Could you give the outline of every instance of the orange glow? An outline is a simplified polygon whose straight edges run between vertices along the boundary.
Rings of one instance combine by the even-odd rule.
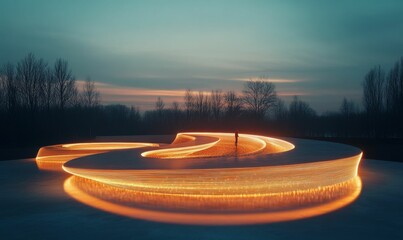
[[[107,103],[123,103],[129,105],[129,106],[134,104],[139,107],[143,110],[148,110],[153,109],[155,103],[156,97],[162,97],[166,101],[172,102],[175,101],[181,103],[185,94],[185,89],[175,89],[171,90],[161,89],[154,89],[138,88],[127,86],[119,86],[117,85],[98,82],[94,82],[97,89],[102,95],[102,102]],[[82,79],[77,81],[80,90],[82,87],[85,83]]]
[[[360,194],[362,187],[360,178],[356,177],[344,183],[309,190],[294,192],[287,192],[274,195],[268,195],[222,196],[218,197],[208,196],[186,196],[133,191],[122,188],[118,188],[77,177],[69,177],[64,184],[64,190],[73,198],[89,206],[108,212],[124,216],[153,221],[182,224],[205,225],[232,225],[266,223],[296,220],[325,214],[343,207],[354,201]]]
[[[64,170],[71,174],[118,187],[134,189],[134,190],[157,193],[182,194],[213,195],[236,195],[287,192],[310,189],[315,187],[331,185],[344,182],[357,176],[356,169],[361,158],[361,154],[353,157],[329,161],[273,166],[238,168],[198,169],[175,169],[173,170],[165,169],[160,170],[154,169],[115,170],[75,168],[63,166]]]
[[[183,134],[178,134],[173,143],[170,145],[162,149],[144,152],[140,155],[144,157],[163,158],[185,158],[190,155],[196,152],[204,150],[212,147],[221,141],[220,139],[211,137],[207,138],[198,138],[194,136],[191,136]]]
[[[349,204],[359,196],[361,189],[361,182],[357,174],[362,152],[358,149],[341,144],[317,142],[306,140],[295,140],[294,144],[284,140],[262,136],[239,133],[238,146],[234,145],[234,133],[207,133],[192,132],[178,133],[172,144],[162,145],[147,143],[80,143],[49,146],[41,148],[36,159],[39,168],[49,168],[62,165],[63,170],[75,176],[65,181],[64,190],[71,196],[81,202],[105,211],[125,216],[157,221],[190,224],[202,224],[213,225],[266,223],[292,220],[315,216],[330,212]]]
[[[159,158],[185,158],[208,157],[242,156],[250,155],[258,153],[277,153],[292,150],[295,146],[288,142],[282,140],[261,136],[245,134],[239,134],[239,144],[236,148],[234,144],[234,133],[179,133],[173,144],[162,149],[149,151],[140,154],[144,157]],[[184,143],[181,139],[186,137],[187,139],[191,139],[194,141],[185,141],[184,146],[178,146],[177,141],[182,141],[179,143]]]
[[[153,89],[139,88],[124,86],[124,87],[111,84],[103,83],[99,82],[95,82],[95,85],[98,91],[103,95],[127,96],[151,96],[155,98],[158,96],[163,97],[179,97],[177,96],[183,97],[185,94],[185,89],[168,90],[162,89]],[[77,82],[80,90],[85,83],[85,81],[78,80]]]
[[[103,142],[101,143],[82,143],[66,144],[47,146],[40,148],[37,155],[36,160],[37,165],[40,170],[51,170],[58,171],[62,170],[62,166],[65,162],[81,157],[105,152],[113,150],[128,149],[138,148],[145,147],[155,147],[159,146],[158,144],[146,143],[119,142]]]
[[[113,150],[128,149],[144,147],[156,147],[159,145],[157,144],[146,143],[118,142],[110,142],[104,143],[106,142],[102,142],[100,143],[82,143],[68,144],[64,144],[63,143],[62,148],[66,148],[69,150]]]

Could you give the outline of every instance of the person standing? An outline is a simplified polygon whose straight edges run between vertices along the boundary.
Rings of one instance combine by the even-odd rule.
[[[235,145],[237,148],[239,133],[238,135],[238,130],[236,130],[235,133]]]

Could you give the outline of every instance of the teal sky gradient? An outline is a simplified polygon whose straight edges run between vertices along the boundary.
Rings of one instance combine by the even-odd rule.
[[[246,79],[250,77],[265,76],[271,79],[298,80],[285,83],[276,83],[277,91],[287,100],[294,94],[298,94],[320,112],[337,109],[344,96],[361,103],[361,82],[366,72],[373,66],[379,64],[387,69],[403,55],[403,1],[378,1],[372,0],[362,1],[202,1],[100,1],[2,0],[0,10],[0,64],[8,61],[16,62],[30,52],[51,62],[59,56],[68,60],[77,78],[84,79],[89,76],[95,81],[117,87],[130,88],[175,90],[180,89],[209,90],[218,88],[224,90],[242,90],[242,82],[237,79]],[[105,102],[120,102],[106,98]],[[122,103],[131,104],[127,98]],[[150,102],[142,107],[150,107]]]

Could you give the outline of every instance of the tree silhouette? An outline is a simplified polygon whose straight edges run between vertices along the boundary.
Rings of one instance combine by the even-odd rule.
[[[156,103],[155,102],[155,107],[156,111],[160,114],[162,114],[163,109],[164,111],[165,104],[160,96],[159,98],[158,96]]]
[[[233,91],[229,91],[225,93],[224,98],[225,103],[224,104],[226,116],[230,118],[235,118],[240,116],[242,109],[242,99]]]
[[[36,59],[34,54],[30,53],[23,59],[17,64],[17,70],[16,77],[18,84],[18,88],[21,94],[20,95],[21,101],[23,106],[26,106],[31,113],[32,117],[39,107],[41,102],[42,92],[42,86],[45,81],[46,77],[46,70],[47,64],[41,59]]]
[[[83,106],[88,108],[95,107],[99,106],[100,102],[100,94],[96,89],[94,81],[93,81],[89,78],[88,77],[84,83],[83,88],[81,94],[81,103]]]
[[[186,112],[187,119],[190,119],[192,112],[194,108],[195,103],[194,102],[194,97],[192,91],[189,89],[187,89],[185,93],[184,99],[184,103]]]
[[[210,99],[211,111],[214,119],[217,120],[221,117],[221,112],[224,104],[222,92],[221,90],[212,90],[211,92]]]
[[[371,69],[366,75],[364,79],[363,86],[363,104],[365,109],[367,113],[372,114],[379,114],[383,111],[384,107],[384,73],[380,66],[378,66]]]
[[[8,63],[0,67],[0,147],[15,147],[38,146],[64,142],[87,140],[100,135],[163,134],[173,134],[180,131],[211,131],[232,131],[236,129],[245,132],[267,133],[288,136],[311,137],[360,137],[369,138],[378,137],[399,138],[403,137],[403,57],[387,73],[386,78],[383,70],[378,66],[371,69],[366,75],[362,83],[363,95],[363,110],[359,109],[358,105],[351,100],[344,98],[337,112],[325,112],[319,116],[308,103],[295,96],[288,106],[283,100],[277,97],[274,84],[262,78],[245,82],[242,92],[214,90],[207,92],[186,90],[184,98],[184,106],[181,110],[179,102],[172,102],[167,109],[162,97],[157,98],[154,109],[141,113],[137,107],[121,105],[101,105],[96,83],[89,79],[79,88],[67,61],[60,59],[50,65],[33,54],[29,54],[16,64]]]
[[[345,98],[344,97],[341,105],[340,108],[340,113],[345,117],[350,118],[350,117],[358,112],[358,109],[356,105],[353,100],[348,100]]]
[[[47,68],[45,73],[45,77],[42,85],[42,90],[41,90],[43,98],[43,105],[47,112],[50,112],[51,108],[55,106],[56,104],[56,84],[55,79],[53,73],[51,69]]]
[[[56,96],[57,104],[62,111],[66,106],[74,104],[76,100],[77,94],[77,90],[74,78],[70,69],[69,69],[67,61],[61,59],[57,59],[54,65],[53,73],[55,80]]]
[[[287,119],[289,114],[286,105],[283,100],[279,99],[277,99],[277,102],[274,108],[274,116],[275,120],[282,121],[286,120]]]
[[[15,72],[15,68],[13,64],[9,63],[8,63],[3,66],[3,67],[1,71],[1,84],[3,91],[3,99],[4,103],[3,105],[9,113],[16,110],[20,103],[19,94],[19,85],[16,79]]]
[[[259,118],[263,118],[270,108],[271,108],[275,105],[277,98],[274,83],[263,81],[261,77],[259,80],[250,80],[245,83],[243,92],[244,96],[243,98],[246,107],[255,117]]]
[[[194,100],[194,107],[197,115],[199,119],[204,119],[208,118],[210,111],[210,104],[208,100],[208,98],[203,91],[199,91],[198,94],[195,95]]]

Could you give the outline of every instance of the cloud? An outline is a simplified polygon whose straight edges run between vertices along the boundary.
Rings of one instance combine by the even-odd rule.
[[[242,78],[232,78],[228,80],[240,81],[244,81],[243,82],[251,80],[256,81],[258,80],[261,81],[276,83],[282,84],[283,83],[295,83],[305,81],[303,80],[291,79],[287,79],[271,78],[253,77],[246,77]]]
[[[156,101],[157,97],[161,97],[165,101],[167,106],[174,101],[178,102],[182,102],[185,94],[186,89],[176,89],[172,90],[160,89],[151,89],[131,87],[114,85],[113,84],[98,82],[94,82],[97,91],[99,91],[101,95],[101,100],[103,104],[122,104],[130,106],[134,106],[138,107],[143,111],[153,109]],[[77,84],[80,90],[83,88],[85,81],[81,80],[76,80]]]
[[[381,1],[370,0],[354,2],[348,1],[321,2],[317,1],[298,1],[273,3],[268,1],[246,1],[229,4],[224,1],[189,3],[178,1],[159,3],[152,1],[132,1],[124,5],[107,2],[98,3],[69,1],[60,2],[52,1],[42,4],[35,1],[21,1],[3,0],[0,24],[3,34],[0,39],[0,65],[8,61],[17,62],[28,53],[32,52],[53,64],[54,59],[61,57],[68,60],[75,75],[80,79],[90,76],[98,81],[97,88],[101,91],[104,103],[144,104],[144,109],[153,107],[153,99],[160,95],[165,101],[182,100],[184,89],[205,90],[217,89],[241,91],[245,80],[259,76],[269,76],[266,80],[275,83],[278,95],[285,97],[296,95],[304,96],[318,109],[337,107],[343,96],[353,97],[358,100],[361,96],[361,82],[366,72],[377,63],[388,69],[403,53],[403,16],[401,12],[403,0],[391,0],[386,4]]]
[[[173,102],[177,102],[183,106],[186,89],[160,89],[140,88],[128,86],[123,86],[95,81],[96,89],[101,93],[101,102],[104,104],[121,104],[138,107],[141,111],[154,110],[157,97],[161,97],[165,103],[166,108],[169,108]],[[360,91],[354,89],[344,90],[342,95],[338,89],[328,88],[318,91],[314,89],[302,89],[295,85],[286,84],[277,88],[277,95],[288,103],[292,100],[294,96],[298,96],[302,97],[302,100],[311,104],[314,108],[320,112],[324,112],[330,109],[338,109],[342,97],[346,97],[355,100],[358,104],[359,102]],[[77,80],[78,88],[82,89],[85,82],[84,80]],[[206,95],[210,95],[210,90],[201,91]],[[241,94],[241,88],[235,91]],[[335,96],[340,101],[334,101]],[[198,90],[192,91],[197,94]],[[225,93],[226,89],[223,90]]]

